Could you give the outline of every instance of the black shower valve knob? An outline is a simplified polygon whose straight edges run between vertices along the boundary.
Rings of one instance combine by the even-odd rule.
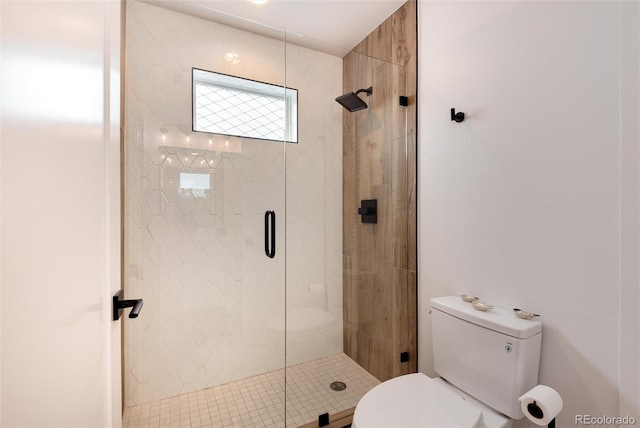
[[[377,223],[377,199],[372,199],[370,200],[362,200],[361,205],[356,212],[361,216],[361,223]]]

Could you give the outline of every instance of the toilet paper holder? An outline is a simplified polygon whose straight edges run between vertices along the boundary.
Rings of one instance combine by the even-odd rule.
[[[531,403],[527,404],[527,408],[529,415],[537,419],[541,419],[544,417],[544,413],[542,409],[538,406],[536,401],[535,400]],[[554,418],[547,424],[548,428],[555,428],[555,418]],[[524,415],[528,417],[526,414]]]
[[[563,407],[563,400],[557,391],[545,385],[537,385],[518,398],[521,404],[521,409],[525,417],[537,425],[541,426],[546,425],[550,428],[555,428],[555,417],[559,414]]]

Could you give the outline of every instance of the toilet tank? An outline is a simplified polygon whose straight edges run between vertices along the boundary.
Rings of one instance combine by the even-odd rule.
[[[541,342],[541,323],[536,320],[526,320],[516,317],[512,310],[497,308],[484,312],[474,309],[471,304],[464,302],[456,295],[431,299],[433,350],[435,371],[446,380],[492,408],[514,419],[521,419],[523,415],[518,398],[537,384]]]

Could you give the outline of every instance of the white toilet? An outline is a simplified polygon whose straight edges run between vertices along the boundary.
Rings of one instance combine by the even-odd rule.
[[[432,427],[507,428],[511,426],[512,420],[524,418],[518,398],[537,384],[541,339],[541,322],[517,318],[511,310],[496,308],[486,312],[475,310],[470,303],[463,302],[457,295],[431,299],[434,368],[440,378],[430,378],[421,373],[405,375],[384,382],[370,390],[358,403],[353,418],[352,428],[395,427]]]

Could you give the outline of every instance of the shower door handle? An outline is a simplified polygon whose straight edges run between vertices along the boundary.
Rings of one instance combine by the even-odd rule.
[[[275,211],[269,210],[265,212],[265,253],[267,257],[271,258],[275,258],[276,247],[275,226],[276,228]]]

